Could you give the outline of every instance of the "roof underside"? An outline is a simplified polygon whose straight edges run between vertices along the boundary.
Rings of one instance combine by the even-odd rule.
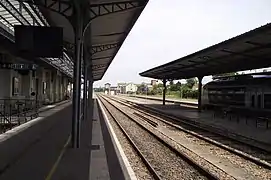
[[[41,12],[40,12],[38,7],[32,4],[29,4],[25,2],[20,2],[17,0],[3,0],[1,1],[0,2],[0,20],[1,34],[7,38],[12,42],[14,43],[15,42],[14,31],[14,25],[24,25],[45,26],[49,26],[49,24],[46,19]],[[72,71],[73,63],[71,58],[65,53],[64,52],[63,58],[39,58],[43,61],[47,63],[65,74],[70,77],[72,77]]]
[[[133,8],[124,12],[117,13],[106,16],[100,17],[94,20],[91,27],[92,33],[91,41],[94,48],[100,45],[108,45],[114,48],[108,50],[97,52],[93,49],[92,61],[92,65],[93,75],[94,80],[98,80],[102,78],[113,59],[117,53],[122,44],[138,18],[144,7],[147,3],[143,3],[140,8]]]
[[[91,24],[91,34],[85,41],[91,42],[91,47],[87,47],[89,52],[93,58],[88,60],[88,64],[92,64],[92,72],[93,80],[100,80],[103,76],[136,21],[149,0],[132,0],[128,1],[120,0],[89,0],[87,10],[90,18],[92,19]],[[74,34],[73,29],[68,19],[74,11],[71,0],[63,0],[59,1],[53,0],[2,0],[0,3],[0,27],[6,31],[3,35],[14,42],[14,30],[13,26],[22,24],[27,25],[50,26],[50,25],[63,27],[64,33],[64,45],[65,49],[63,59],[55,58],[45,58],[41,59],[72,78],[73,74],[73,61],[72,57],[74,49]],[[23,1],[22,3],[18,1]]]
[[[194,77],[201,77],[209,75],[213,75],[222,73],[253,69],[271,67],[271,24],[267,24],[267,25],[260,27],[238,36],[189,55],[171,62],[151,69],[144,72],[140,73],[141,76],[149,77],[159,79],[182,79]]]
[[[90,39],[85,39],[85,41],[89,41],[92,46],[87,48],[93,58],[88,60],[92,67],[92,75],[94,81],[102,79],[102,78],[118,51],[130,31],[149,0],[132,0],[128,1],[120,0],[90,0],[89,4],[91,5],[89,12],[89,17],[92,19],[91,24]],[[68,44],[74,44],[74,36],[73,29],[71,25],[68,20],[64,17],[55,12],[49,11],[43,8],[43,10],[52,23],[58,26],[64,27],[64,41]],[[71,14],[72,10],[70,9],[64,13],[68,15]],[[59,5],[55,4],[53,7],[57,11]]]

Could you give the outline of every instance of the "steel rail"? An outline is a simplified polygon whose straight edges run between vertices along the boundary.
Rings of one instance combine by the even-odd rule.
[[[110,115],[112,118],[116,123],[122,132],[125,136],[126,138],[130,143],[141,159],[144,163],[147,168],[155,179],[158,180],[162,180],[162,179],[158,174],[155,169],[154,169],[150,163],[144,156],[139,149],[132,139],[128,134],[126,131],[118,121],[116,117],[112,114],[108,108],[100,98],[101,97],[98,97],[103,106]]]
[[[154,133],[134,119],[122,110],[113,104],[108,100],[103,97],[102,97],[98,95],[98,98],[102,98],[120,112],[132,121],[134,122],[154,137],[160,142],[168,148],[178,156],[180,156],[183,160],[189,164],[201,173],[201,174],[209,179],[214,180],[218,180],[219,178],[217,177],[208,170],[200,165],[188,156],[185,154],[179,151],[164,140],[156,135]]]
[[[170,126],[172,126],[179,130],[198,138],[207,142],[211,144],[219,147],[223,149],[241,157],[267,169],[271,169],[271,163],[266,161],[264,159],[264,161],[258,158],[256,158],[241,151],[225,145],[216,141],[210,139],[191,131],[185,129],[175,124],[173,124],[165,120],[161,119],[158,120],[161,121],[166,124]],[[215,132],[209,131],[198,126],[194,124],[191,124],[187,122],[185,122],[185,124],[190,126],[212,134],[214,134],[221,137],[226,138],[229,140],[237,142],[246,146],[249,146],[254,149],[258,149],[259,151],[263,151],[267,153],[269,152],[267,151],[266,151],[261,148],[256,147],[251,145],[226,136],[224,136]],[[136,103],[135,102],[136,106],[133,105],[129,107],[142,113],[153,118],[155,118],[154,116],[150,114],[143,111],[140,106]],[[167,118],[176,121],[176,119],[167,115],[161,114],[163,113],[159,112],[159,116],[163,118]],[[111,98],[110,99],[117,101],[122,104],[128,106],[125,103],[118,99],[118,100]],[[146,108],[145,105],[144,108]]]

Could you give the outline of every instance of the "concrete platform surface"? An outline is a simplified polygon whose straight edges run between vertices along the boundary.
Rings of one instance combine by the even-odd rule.
[[[118,180],[127,179],[131,179],[123,171],[123,169],[120,158],[114,148],[114,141],[110,136],[110,131],[105,124],[105,121],[101,111],[100,110],[96,98],[94,98],[93,117],[94,118],[90,118],[88,113],[88,118],[86,121],[82,121],[81,124],[82,129],[81,132],[81,145],[79,149],[72,149],[69,144],[65,149],[65,152],[59,163],[56,168],[52,176],[47,179],[60,180],[97,180],[105,180],[114,179]]]
[[[24,147],[18,155],[10,161],[8,165],[4,168],[0,170],[0,180],[16,180],[18,179],[39,180],[43,179],[48,180],[82,180],[97,179],[101,180],[114,179],[120,180],[125,179],[132,179],[124,172],[125,166],[121,161],[119,154],[117,154],[114,141],[110,135],[112,133],[107,127],[97,103],[94,99],[94,113],[92,119],[89,112],[87,120],[81,122],[81,139],[80,143],[81,145],[79,149],[72,149],[70,142],[71,123],[72,121],[72,108],[71,104],[60,110],[56,107],[42,113],[43,121],[37,122],[36,124],[42,123],[45,124],[44,129],[39,133],[35,132],[35,139],[26,147]],[[0,148],[1,156],[9,156],[8,148],[3,149],[0,143]],[[35,127],[28,127],[30,132]],[[20,142],[23,146],[24,141]],[[45,123],[50,121],[50,123],[46,124]],[[20,133],[15,137],[20,136]],[[42,126],[37,127],[41,128]]]

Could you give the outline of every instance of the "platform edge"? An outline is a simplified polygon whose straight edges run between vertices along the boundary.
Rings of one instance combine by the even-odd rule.
[[[0,134],[0,144],[11,138],[30,128],[40,122],[46,119],[48,117],[45,117],[39,116],[27,122],[13,128],[9,130],[4,133]],[[57,105],[52,108],[48,108],[40,113],[55,109],[56,108],[60,106],[61,106],[65,106],[58,111],[52,113],[50,116],[63,109],[66,108],[69,104],[69,102],[64,102],[66,103],[62,103],[59,105]],[[67,105],[67,106],[66,106],[63,105]]]
[[[113,128],[110,123],[104,109],[101,104],[100,100],[97,97],[97,101],[100,109],[101,109],[102,115],[105,121],[105,123],[108,129],[110,136],[112,140],[115,151],[117,155],[119,161],[121,165],[121,168],[123,172],[125,179],[133,180],[137,180],[136,176],[133,169],[132,168],[128,160],[128,159],[125,154],[117,137],[115,133]]]

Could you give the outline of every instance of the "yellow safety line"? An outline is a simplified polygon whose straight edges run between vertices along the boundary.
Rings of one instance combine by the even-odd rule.
[[[67,147],[70,142],[71,138],[71,136],[70,134],[66,142],[59,155],[56,161],[49,172],[46,178],[45,179],[45,180],[49,180],[51,179],[59,164],[65,152]]]

